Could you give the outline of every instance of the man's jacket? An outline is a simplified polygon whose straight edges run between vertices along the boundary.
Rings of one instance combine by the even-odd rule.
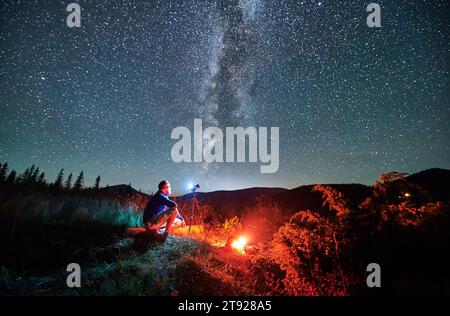
[[[168,208],[176,208],[177,204],[172,200],[168,198],[168,196],[163,194],[162,192],[158,191],[156,194],[151,197],[150,198],[145,208],[143,215],[143,222],[145,223],[149,220],[155,215],[158,215],[164,211]],[[184,220],[184,219],[180,214],[176,217],[180,219],[180,220]]]

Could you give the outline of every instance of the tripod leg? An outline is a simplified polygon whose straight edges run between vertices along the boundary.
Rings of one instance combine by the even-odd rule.
[[[196,193],[194,192],[192,203],[191,215],[190,220],[188,233],[189,237],[191,233],[191,225],[192,225],[195,214],[196,208],[199,210],[200,209],[198,201],[196,197]]]
[[[194,192],[192,204],[190,218],[189,223],[188,236],[190,236],[191,232],[191,228],[193,220],[193,216],[195,208],[195,192]]]

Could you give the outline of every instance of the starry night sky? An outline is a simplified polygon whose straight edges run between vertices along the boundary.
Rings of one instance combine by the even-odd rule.
[[[234,0],[195,0],[125,1],[79,0],[82,9],[81,28],[66,27],[66,5],[73,1],[3,1],[0,6],[0,161],[21,172],[33,163],[45,171],[48,180],[53,181],[59,169],[64,168],[66,175],[84,170],[88,186],[99,173],[104,184],[132,183],[133,187],[152,192],[160,180],[169,178],[176,194],[185,193],[188,181],[199,182],[205,191],[261,186],[293,187],[313,183],[373,183],[381,172],[398,170],[411,173],[432,167],[450,168],[450,79],[449,8],[447,1],[378,1],[382,8],[382,28],[372,30],[366,23],[368,1]],[[280,170],[274,174],[259,174],[260,163],[178,164],[171,161],[170,150],[175,141],[170,138],[172,128],[186,126],[193,130],[193,118],[203,118],[205,126],[280,126]]]

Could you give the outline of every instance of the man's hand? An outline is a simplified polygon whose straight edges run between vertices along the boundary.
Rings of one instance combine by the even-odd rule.
[[[185,227],[186,226],[186,222],[183,220],[181,223],[181,228]]]

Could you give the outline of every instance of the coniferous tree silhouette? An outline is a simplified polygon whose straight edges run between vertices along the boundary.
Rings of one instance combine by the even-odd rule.
[[[98,175],[95,181],[94,189],[97,190],[100,188],[100,183],[101,179],[100,175]]]
[[[30,176],[30,181],[31,183],[35,183],[38,182],[38,178],[40,171],[38,166],[35,170],[34,168],[34,170]]]
[[[82,187],[84,182],[84,175],[83,171],[81,171],[74,184],[74,189],[77,191],[81,190]]]
[[[45,174],[46,173],[42,172],[37,179],[37,182],[40,184],[44,184],[45,182]]]
[[[12,170],[6,179],[6,183],[10,185],[14,184],[16,181],[17,174],[15,170]]]
[[[73,175],[71,172],[66,180],[65,185],[64,184],[65,189],[70,190],[72,187],[72,181]]]
[[[20,183],[26,183],[26,182],[30,175],[30,169],[28,168],[19,176],[18,181]]]
[[[7,161],[4,165],[0,164],[0,182],[4,182],[6,180],[6,176],[8,169],[8,165]]]
[[[26,169],[24,173],[20,176],[21,183],[24,184],[28,184],[32,182],[32,176],[35,170],[35,166],[34,163],[31,167]]]
[[[34,173],[36,168],[34,164],[30,167],[29,172],[26,179],[28,181],[30,181],[32,176],[33,176]]]
[[[56,181],[55,179],[54,186],[57,188],[61,188],[62,186],[63,179],[64,175],[64,169],[61,169],[57,176]]]

